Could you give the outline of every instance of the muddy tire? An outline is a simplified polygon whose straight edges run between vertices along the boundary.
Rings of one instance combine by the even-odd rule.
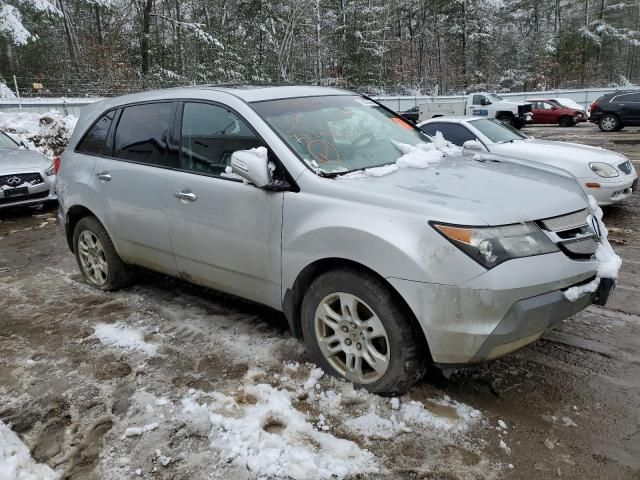
[[[559,119],[558,124],[561,127],[565,128],[574,126],[574,122],[572,118],[567,116],[564,116]]]
[[[620,120],[618,116],[614,114],[606,114],[602,116],[598,122],[598,125],[601,131],[606,132],[613,132],[621,129],[622,125]]]
[[[86,283],[100,290],[108,291],[121,288],[131,283],[133,279],[133,274],[131,268],[123,262],[117,253],[108,234],[102,225],[95,217],[88,216],[81,219],[77,224],[74,231],[73,240],[74,250],[78,266]]]
[[[318,365],[327,373],[353,382],[356,387],[362,387],[372,392],[383,394],[402,394],[423,376],[426,368],[427,348],[415,326],[411,315],[383,281],[372,275],[350,268],[326,271],[313,281],[304,297],[301,312],[302,330],[307,347]]]

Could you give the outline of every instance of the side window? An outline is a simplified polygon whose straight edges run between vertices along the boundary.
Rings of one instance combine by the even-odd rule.
[[[225,170],[230,163],[232,153],[239,150],[246,150],[263,145],[259,139],[241,118],[232,112],[220,106],[205,103],[185,102],[183,108],[182,118],[180,164],[181,169],[194,172],[220,176],[226,176]]]
[[[640,93],[638,94],[636,94],[628,95],[628,101],[633,102],[640,103]]]
[[[472,102],[473,105],[481,105],[481,102],[484,97],[483,95],[473,95]]]
[[[102,115],[94,125],[89,130],[79,144],[76,149],[77,152],[95,155],[111,155],[111,148],[107,148],[106,143],[108,133],[116,111],[112,110]]]
[[[421,128],[426,133],[431,136],[435,136],[437,131],[440,131],[445,139],[458,146],[462,146],[467,140],[475,140],[478,138],[473,134],[464,126],[458,124],[444,123],[436,123],[425,125]]]
[[[174,155],[168,145],[171,126],[173,122],[174,104],[170,102],[161,102],[129,106],[124,108],[118,122],[115,136],[114,157],[158,166],[169,167],[175,166]]]

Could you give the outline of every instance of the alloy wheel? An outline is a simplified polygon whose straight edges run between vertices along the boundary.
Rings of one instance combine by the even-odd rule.
[[[103,246],[98,237],[92,232],[88,230],[83,230],[78,237],[78,252],[82,268],[89,281],[96,286],[102,286],[107,282],[108,276],[108,264]]]
[[[314,324],[315,335],[322,353],[330,365],[340,374],[354,383],[363,384],[373,383],[383,377],[389,367],[390,357],[389,340],[384,325],[374,310],[358,297],[344,292],[336,292],[325,297],[319,304],[316,310]]]
[[[614,130],[616,126],[616,122],[614,118],[610,116],[603,118],[601,122],[602,129],[606,131],[610,131]]]

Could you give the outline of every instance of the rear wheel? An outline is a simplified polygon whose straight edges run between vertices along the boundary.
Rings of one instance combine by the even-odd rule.
[[[623,127],[618,116],[613,114],[606,114],[602,117],[601,117],[598,123],[600,130],[604,132],[611,132],[619,130]]]
[[[305,340],[318,365],[329,374],[346,379],[373,392],[391,394],[404,392],[425,374],[425,347],[419,334],[415,331],[410,315],[381,280],[371,275],[352,269],[338,269],[324,273],[312,282],[303,300],[302,309],[302,327]]]
[[[515,127],[516,125],[515,118],[511,115],[502,115],[496,119],[510,126]]]
[[[131,269],[119,257],[107,232],[95,217],[88,216],[81,219],[77,224],[74,231],[74,251],[78,265],[85,281],[95,288],[106,291],[120,288],[130,283],[133,277]]]
[[[564,116],[560,118],[558,124],[561,127],[572,127],[574,124],[574,122],[572,118],[567,116]]]

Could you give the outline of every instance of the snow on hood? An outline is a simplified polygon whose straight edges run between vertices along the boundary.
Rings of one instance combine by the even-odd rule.
[[[473,160],[474,155],[466,152],[462,156],[449,157],[444,161],[433,163],[427,168],[396,168],[393,174],[377,176],[360,172],[348,182],[335,182],[342,187],[348,187],[347,195],[367,196],[366,203],[383,199],[386,206],[428,215],[435,220],[445,220],[471,224],[500,225],[547,218],[586,208],[587,204],[584,193],[574,178],[567,174],[557,174],[542,164],[540,168],[504,159],[484,162]]]
[[[600,228],[601,236],[600,242],[595,253],[595,257],[598,264],[596,278],[590,282],[586,284],[570,288],[564,292],[565,297],[571,301],[575,301],[586,293],[593,293],[598,289],[601,278],[617,279],[619,270],[622,264],[622,260],[614,251],[608,239],[608,231],[602,220],[603,213],[597,202],[593,196],[589,195],[589,205],[593,216]]]

